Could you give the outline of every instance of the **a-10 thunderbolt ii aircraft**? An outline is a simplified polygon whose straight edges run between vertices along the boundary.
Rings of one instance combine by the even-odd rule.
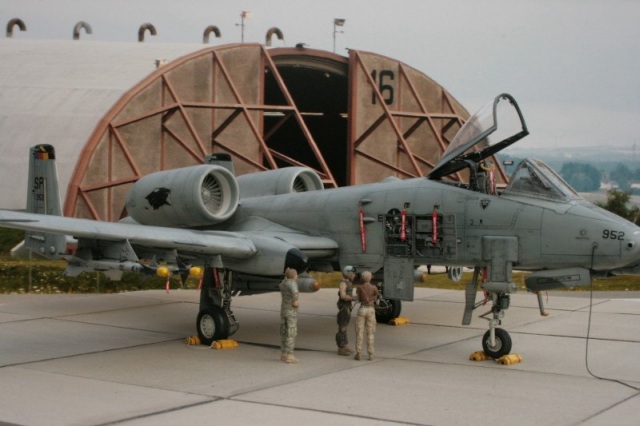
[[[140,178],[131,188],[125,201],[129,217],[118,223],[61,217],[53,147],[44,144],[31,149],[28,213],[0,211],[0,226],[26,229],[25,245],[43,256],[68,259],[68,273],[75,274],[85,270],[167,272],[144,259],[162,259],[173,269],[185,273],[187,264],[205,267],[197,323],[198,334],[204,344],[233,335],[239,325],[230,307],[232,295],[275,291],[286,267],[298,269],[300,291],[312,292],[319,288],[306,272],[339,270],[346,265],[374,272],[385,296],[378,306],[378,315],[386,320],[400,315],[401,300],[412,300],[415,268],[423,264],[474,267],[473,280],[467,286],[463,324],[470,324],[473,310],[486,302],[491,311],[483,315],[490,327],[481,340],[484,353],[495,359],[511,352],[510,335],[500,326],[516,286],[512,281],[512,269],[532,271],[526,280],[527,289],[534,292],[561,287],[589,284],[592,276],[630,269],[640,262],[640,228],[584,200],[549,167],[537,160],[522,160],[505,188],[494,188],[489,158],[529,134],[520,109],[511,95],[501,94],[464,124],[431,172],[425,177],[403,180],[392,178],[382,182],[324,190],[319,176],[309,168],[291,167],[235,177],[228,165],[206,164],[158,172]],[[468,173],[468,183],[447,179],[447,175]],[[74,254],[67,254],[68,235],[78,242]],[[479,286],[484,290],[485,299],[476,301]]]

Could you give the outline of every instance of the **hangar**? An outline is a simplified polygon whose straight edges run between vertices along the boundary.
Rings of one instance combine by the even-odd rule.
[[[422,176],[431,170],[448,144],[469,115],[462,105],[427,75],[395,59],[370,52],[350,50],[348,57],[300,46],[292,48],[269,48],[260,44],[233,44],[204,48],[200,45],[171,45],[81,42],[28,42],[3,39],[0,48],[5,58],[13,54],[17,61],[0,68],[4,94],[0,99],[0,129],[3,182],[7,182],[11,174],[20,186],[22,181],[11,170],[26,162],[27,147],[37,143],[52,143],[58,151],[62,188],[68,188],[63,199],[64,215],[114,221],[124,216],[124,199],[131,184],[150,172],[201,163],[206,154],[223,152],[231,154],[237,174],[296,165],[309,166],[319,173],[326,188],[379,181],[389,176],[404,178]],[[15,76],[15,62],[22,62],[26,71]],[[0,194],[4,208],[20,208],[25,205],[7,205],[5,194]],[[500,168],[498,180],[507,180]]]

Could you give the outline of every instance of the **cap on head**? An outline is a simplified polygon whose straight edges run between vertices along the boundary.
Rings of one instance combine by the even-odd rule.
[[[346,276],[351,274],[355,274],[355,269],[353,266],[349,265],[348,265],[343,268],[342,273]]]
[[[285,277],[289,279],[293,279],[293,278],[297,277],[297,271],[293,268],[287,268],[285,271]]]

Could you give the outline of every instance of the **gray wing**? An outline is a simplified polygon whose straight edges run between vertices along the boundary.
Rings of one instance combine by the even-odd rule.
[[[232,258],[243,259],[254,256],[257,250],[251,239],[241,233],[220,231],[207,231],[150,226],[126,223],[118,223],[45,215],[0,210],[0,226],[4,227],[62,235],[68,235],[76,238],[101,240],[106,241],[118,241],[127,240],[132,244],[148,247],[183,250],[188,252],[209,255],[219,255]]]

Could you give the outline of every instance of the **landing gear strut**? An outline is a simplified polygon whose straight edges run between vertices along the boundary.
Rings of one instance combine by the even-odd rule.
[[[202,344],[207,345],[211,345],[214,341],[219,340],[226,339],[234,334],[239,329],[239,324],[230,308],[232,291],[231,288],[231,271],[225,270],[221,284],[218,274],[218,269],[208,266],[205,267],[200,297],[200,306],[196,324],[198,335]]]
[[[512,348],[512,342],[509,333],[503,329],[497,327],[500,325],[505,313],[504,311],[509,308],[510,300],[511,283],[485,283],[483,286],[488,296],[483,300],[476,303],[475,299],[479,282],[480,272],[481,268],[475,267],[472,281],[467,285],[465,309],[462,325],[469,325],[471,322],[471,318],[473,310],[485,304],[490,300],[492,304],[491,310],[480,316],[489,322],[489,329],[482,338],[482,345],[484,353],[491,358],[497,359],[509,354]],[[490,314],[492,318],[487,318]]]

